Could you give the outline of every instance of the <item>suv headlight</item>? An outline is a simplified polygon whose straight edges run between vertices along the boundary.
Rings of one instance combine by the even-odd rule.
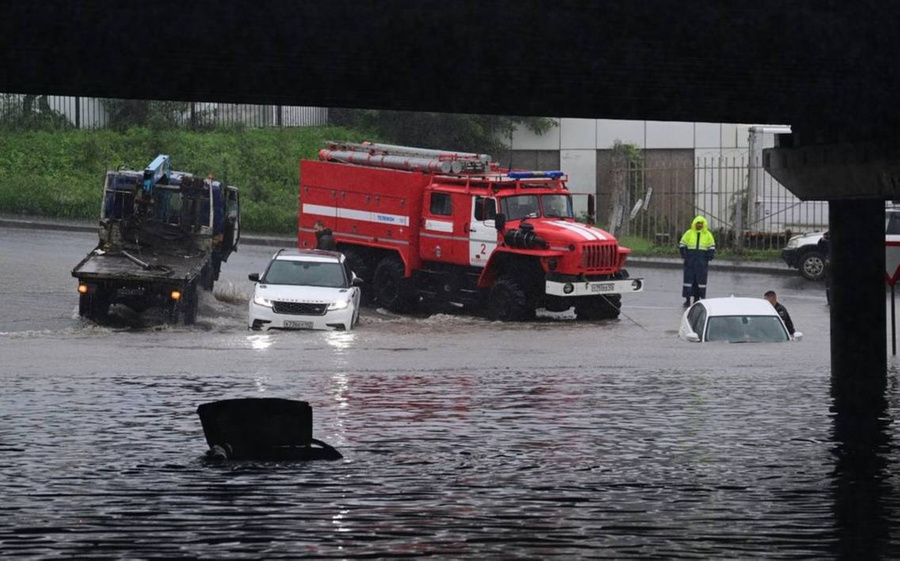
[[[260,306],[267,307],[271,308],[273,305],[272,301],[263,297],[259,295],[254,295],[253,302]]]
[[[787,249],[791,249],[796,248],[799,246],[800,238],[798,237],[792,237],[787,243],[785,247]]]
[[[349,300],[338,300],[340,301],[335,301],[330,304],[327,309],[330,311],[335,310],[339,310],[344,309],[348,307],[350,302]]]

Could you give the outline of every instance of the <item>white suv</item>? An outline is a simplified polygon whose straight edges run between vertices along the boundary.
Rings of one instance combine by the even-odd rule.
[[[344,255],[338,252],[314,250],[279,250],[273,257],[263,275],[250,274],[249,279],[256,283],[249,305],[248,327],[254,330],[275,328],[284,329],[341,329],[350,330],[358,322],[360,297],[359,280],[348,267]]]

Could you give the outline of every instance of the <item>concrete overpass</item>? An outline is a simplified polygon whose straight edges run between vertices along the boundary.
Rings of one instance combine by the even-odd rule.
[[[867,0],[852,3],[841,0],[763,0],[754,3],[690,0],[576,2],[569,0],[400,1],[388,3],[335,0],[315,3],[272,0],[180,3],[172,0],[135,1],[95,4],[50,0],[38,2],[12,0],[0,6],[0,92],[351,107],[473,113],[724,122],[790,123],[795,133],[765,156],[772,174],[802,199],[829,199],[833,246],[832,363],[836,399],[849,410],[871,411],[884,394],[886,364],[883,231],[883,199],[900,198],[900,94],[900,69],[895,53],[900,21],[900,4]]]

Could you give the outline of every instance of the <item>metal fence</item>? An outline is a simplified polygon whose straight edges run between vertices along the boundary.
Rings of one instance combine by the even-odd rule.
[[[748,162],[747,158],[705,157],[686,162],[667,162],[655,165],[642,161],[620,162],[609,169],[605,177],[600,177],[601,210],[607,217],[606,226],[619,237],[634,236],[649,240],[658,245],[675,245],[696,215],[702,215],[707,219],[720,247],[741,251],[747,249],[775,249],[783,247],[789,237],[797,233],[826,230],[828,222],[828,203],[823,201],[800,201],[763,169],[759,162]]]
[[[198,102],[182,102],[114,99],[44,95],[0,94],[0,128],[26,130],[103,129],[125,129],[131,126],[145,126],[161,128],[178,128],[194,130],[210,130],[226,128],[298,127],[328,125],[328,109],[319,107],[259,105]]]

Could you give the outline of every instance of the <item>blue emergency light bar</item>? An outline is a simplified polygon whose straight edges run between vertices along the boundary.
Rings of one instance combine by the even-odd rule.
[[[143,172],[143,188],[146,193],[151,193],[154,185],[160,181],[164,177],[168,177],[171,172],[169,157],[168,155],[158,155]]]
[[[565,172],[559,171],[513,171],[508,173],[508,177],[515,179],[544,178],[549,178],[556,179],[563,176]]]

